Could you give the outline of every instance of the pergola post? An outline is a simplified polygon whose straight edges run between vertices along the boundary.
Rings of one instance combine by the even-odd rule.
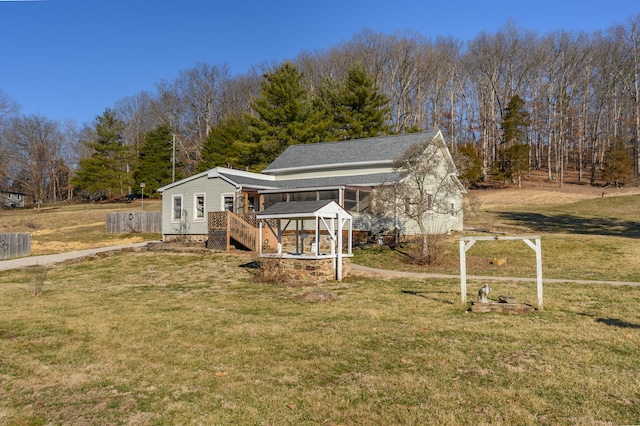
[[[338,227],[337,234],[337,262],[336,269],[337,275],[336,279],[340,281],[342,280],[343,270],[343,266],[342,264],[343,260],[343,256],[342,239],[343,241],[342,233],[343,225],[342,220],[339,214],[337,216]]]

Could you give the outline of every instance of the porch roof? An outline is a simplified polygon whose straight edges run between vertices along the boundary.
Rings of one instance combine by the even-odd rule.
[[[328,200],[322,200],[318,201],[282,202],[274,204],[263,211],[255,214],[258,219],[303,219],[320,217],[327,218],[334,218],[338,217],[345,218],[351,218],[351,215],[334,201]]]
[[[387,183],[396,183],[400,178],[400,174],[396,172],[390,172],[388,173],[379,173],[348,176],[336,176],[312,178],[269,181],[264,181],[247,177],[237,176],[225,176],[230,181],[234,183],[235,185],[244,189],[255,189],[261,191],[272,191],[296,189],[348,186],[376,186]],[[224,173],[219,174],[224,175]]]

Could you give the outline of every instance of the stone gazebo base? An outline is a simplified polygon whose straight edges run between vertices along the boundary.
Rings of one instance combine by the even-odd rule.
[[[317,283],[325,281],[336,280],[336,257],[303,257],[299,256],[291,257],[275,257],[263,257],[261,260],[271,268],[278,269],[277,274],[286,277],[288,281],[299,283]],[[342,274],[343,278],[349,276],[351,271],[351,265],[350,258],[342,258]]]

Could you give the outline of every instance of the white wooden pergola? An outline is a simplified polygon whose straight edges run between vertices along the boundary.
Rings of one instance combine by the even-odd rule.
[[[336,260],[336,280],[342,280],[342,263],[343,257],[352,257],[352,246],[353,220],[351,215],[334,201],[324,201],[292,202],[277,203],[261,212],[257,213],[256,217],[260,220],[259,235],[260,241],[263,242],[263,228],[265,223],[277,239],[277,254],[265,254],[262,250],[262,244],[260,244],[260,256],[265,257],[275,256],[283,258],[298,258],[313,259],[332,258]],[[283,253],[282,237],[284,233],[293,223],[295,227],[295,251],[288,253]],[[324,229],[331,241],[329,253],[323,253],[321,249],[321,234]],[[312,251],[306,254],[304,250],[304,240],[311,235],[316,244],[312,246]],[[343,232],[347,228],[347,253],[343,253]],[[305,223],[313,222],[313,229],[304,230]]]
[[[466,268],[466,252],[478,241],[518,240],[522,240],[531,248],[536,252],[536,276],[538,304],[538,309],[543,311],[543,294],[542,271],[542,253],[540,236],[536,235],[522,235],[520,236],[477,236],[461,237],[459,242],[460,246],[460,265],[461,287],[461,295],[462,303],[465,304],[467,295],[466,285],[467,281]]]

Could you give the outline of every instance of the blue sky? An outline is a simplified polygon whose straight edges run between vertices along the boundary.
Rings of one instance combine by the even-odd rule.
[[[262,1],[174,0],[66,0],[14,1],[0,0],[0,89],[21,107],[22,114],[40,114],[55,120],[75,119],[78,124],[90,123],[107,108],[113,107],[116,101],[143,91],[153,91],[157,82],[175,79],[180,71],[191,68],[198,62],[229,65],[232,74],[244,74],[251,66],[294,58],[301,52],[328,48],[348,40],[365,28],[388,34],[407,30],[419,33],[426,37],[453,36],[464,41],[472,39],[482,31],[494,33],[510,20],[520,27],[544,34],[560,29],[592,32],[605,29],[640,14],[640,2],[636,0],[581,0],[494,1],[463,0],[453,1],[411,0],[280,0]]]

